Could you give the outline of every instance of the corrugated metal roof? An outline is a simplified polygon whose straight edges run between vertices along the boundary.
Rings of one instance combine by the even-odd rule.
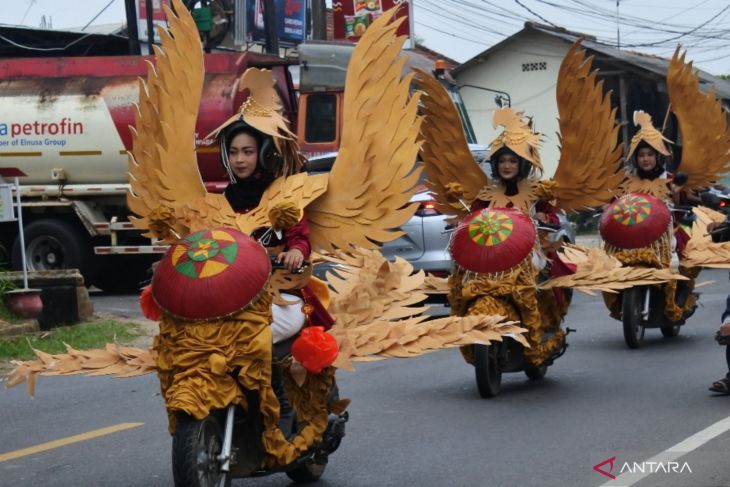
[[[629,50],[622,50],[615,47],[597,42],[593,36],[569,31],[561,28],[556,28],[533,22],[526,22],[523,30],[518,32],[486,50],[461,65],[454,70],[454,76],[458,74],[500,48],[505,42],[531,32],[536,32],[564,40],[571,44],[580,38],[584,38],[582,45],[587,49],[643,70],[662,78],[666,76],[670,59]],[[702,70],[696,68],[699,74],[702,85],[714,85],[717,95],[723,99],[730,100],[730,81],[715,76]]]

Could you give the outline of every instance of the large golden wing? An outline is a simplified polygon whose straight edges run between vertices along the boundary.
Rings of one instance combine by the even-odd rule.
[[[415,83],[423,93],[421,100],[421,113],[425,116],[420,129],[423,142],[421,156],[427,178],[426,185],[435,197],[439,211],[446,214],[464,217],[469,211],[458,201],[457,197],[469,204],[476,198],[482,188],[488,185],[489,181],[485,173],[479,168],[470,151],[465,137],[460,117],[448,92],[436,78],[421,70],[416,70]],[[452,186],[455,182],[460,186]]]
[[[173,0],[174,13],[165,6],[169,25],[169,31],[158,27],[162,47],[154,46],[156,65],[149,64],[146,82],[140,80],[140,98],[135,120],[136,127],[132,129],[133,146],[129,159],[129,180],[132,187],[127,199],[130,208],[139,218],[132,219],[135,226],[142,229],[154,228],[153,220],[162,220],[178,234],[182,235],[190,232],[187,217],[178,210],[188,203],[205,198],[207,194],[200,176],[195,149],[195,126],[204,78],[203,53],[196,24],[180,0]],[[227,207],[218,197],[211,195],[216,211],[226,211]],[[160,218],[162,208],[166,209],[167,218]]]
[[[547,289],[559,287],[576,289],[591,295],[596,291],[615,293],[621,290],[637,286],[658,284],[667,282],[671,280],[686,280],[687,278],[669,269],[661,269],[625,266],[614,257],[609,255],[603,249],[596,247],[583,247],[575,245],[569,245],[562,248],[560,258],[564,262],[575,265],[577,269],[574,273],[550,279],[538,285],[542,289]]]
[[[683,265],[694,267],[721,268],[730,268],[730,242],[713,242],[711,237],[707,230],[708,223],[719,223],[725,221],[725,215],[706,207],[697,207],[692,209],[696,217],[690,233],[690,238],[683,252]]]
[[[504,335],[511,335],[527,347],[527,343],[521,334],[526,330],[513,322],[503,322],[503,317],[482,315],[463,317],[454,316],[429,320],[425,313],[427,307],[421,306],[426,297],[423,290],[425,276],[423,272],[414,273],[411,264],[399,257],[392,263],[376,250],[353,249],[350,254],[339,253],[326,259],[337,264],[336,271],[339,276],[328,273],[327,281],[332,289],[332,298],[328,309],[335,318],[335,324],[329,331],[338,341],[340,352],[334,366],[351,370],[353,361],[370,361],[393,357],[405,358],[418,356],[431,351],[476,343],[488,344],[492,341],[501,341]]]
[[[366,248],[376,248],[375,242],[386,242],[404,234],[398,228],[416,213],[416,205],[407,203],[415,191],[420,171],[415,165],[419,147],[417,140],[421,117],[417,116],[418,94],[409,99],[410,76],[400,78],[405,60],[399,54],[405,38],[395,36],[402,19],[391,22],[395,9],[385,13],[370,26],[357,45],[348,66],[344,96],[343,138],[338,156],[329,175],[328,191],[304,209],[310,225],[310,237],[313,249],[331,250],[355,245]]]
[[[572,45],[562,63],[559,73],[557,86],[561,155],[554,179],[558,183],[554,189],[557,206],[567,211],[577,211],[607,203],[613,196],[612,190],[617,188],[624,176],[621,170],[621,148],[618,142],[618,126],[615,120],[615,109],[611,109],[610,94],[603,95],[603,81],[596,82],[596,70],[591,71],[592,58],[587,58],[578,41]]]
[[[694,71],[691,62],[685,64],[685,54],[680,55],[678,46],[669,65],[667,76],[667,87],[672,110],[678,119],[682,140],[682,154],[679,169],[688,176],[687,188],[696,189],[717,182],[730,168],[730,133],[728,129],[727,118],[720,101],[712,88],[705,94],[699,89],[699,77]]]

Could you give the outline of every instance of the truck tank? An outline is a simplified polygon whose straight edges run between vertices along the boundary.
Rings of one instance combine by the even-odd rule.
[[[0,103],[4,107],[0,119],[0,159],[2,167],[17,167],[27,174],[21,184],[58,184],[60,179],[65,185],[127,182],[127,152],[132,144],[129,126],[134,126],[134,116],[139,90],[139,78],[146,76],[149,57],[143,56],[115,56],[109,57],[18,59],[0,61]],[[205,61],[206,74],[196,130],[196,141],[201,175],[205,181],[226,180],[217,148],[202,139],[227,118],[240,106],[244,94],[236,91],[238,78],[249,66],[268,67],[277,72],[278,88],[287,110],[292,114],[292,93],[281,70],[286,68],[279,59],[274,66],[271,58],[253,53],[206,54]]]
[[[78,268],[88,283],[106,290],[132,289],[144,276],[145,268],[165,249],[144,238],[127,222],[129,211],[126,205],[128,155],[132,142],[129,127],[133,125],[141,78],[145,78],[151,57],[145,56],[0,59],[0,102],[3,108],[0,118],[0,167],[17,168],[28,176],[20,179],[27,267],[31,270]],[[206,73],[196,129],[196,148],[201,176],[209,191],[220,191],[228,182],[220,161],[219,147],[203,138],[236,112],[247,93],[237,92],[238,78],[250,67],[268,68],[273,72],[285,115],[297,125],[297,100],[288,67],[295,62],[262,54],[247,52],[205,54]],[[0,262],[9,262],[16,270],[23,266],[16,223],[0,223]]]

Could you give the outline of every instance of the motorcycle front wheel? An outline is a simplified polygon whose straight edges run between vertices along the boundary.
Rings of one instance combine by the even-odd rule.
[[[638,286],[623,291],[622,312],[623,331],[626,344],[629,348],[636,349],[640,347],[643,340],[645,331],[642,314],[645,302],[646,294],[650,290],[646,287]]]
[[[501,384],[502,373],[499,366],[497,354],[498,350],[497,345],[486,345],[474,344],[474,359],[475,373],[478,391],[482,398],[492,398],[497,396],[500,390]]]
[[[211,415],[201,420],[197,420],[186,414],[179,414],[177,420],[177,424],[172,443],[172,462],[174,483],[176,487],[230,487],[231,481],[229,473],[220,470],[221,464],[217,457],[221,453],[223,442],[223,435],[221,426],[217,418]]]

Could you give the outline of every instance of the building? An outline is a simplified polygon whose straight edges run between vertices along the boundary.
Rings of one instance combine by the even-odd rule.
[[[599,69],[599,79],[604,80],[604,90],[612,90],[612,103],[617,109],[617,116],[622,126],[620,135],[626,144],[635,130],[632,119],[633,111],[641,109],[652,115],[655,126],[662,127],[666,121],[665,136],[680,143],[676,121],[672,116],[667,117],[668,97],[666,91],[666,75],[669,59],[620,49],[596,42],[594,37],[527,21],[523,29],[457,67],[452,73],[459,85],[479,142],[487,144],[500,132],[492,127],[492,114],[498,106],[495,101],[510,102],[512,107],[532,117],[537,131],[544,133],[544,142],[541,154],[547,177],[553,174],[559,158],[558,137],[558,114],[556,100],[557,77],[561,62],[570,46],[580,37],[589,55],[594,55],[593,67]],[[727,107],[730,100],[730,82],[700,71],[701,85],[707,88],[712,85]]]

